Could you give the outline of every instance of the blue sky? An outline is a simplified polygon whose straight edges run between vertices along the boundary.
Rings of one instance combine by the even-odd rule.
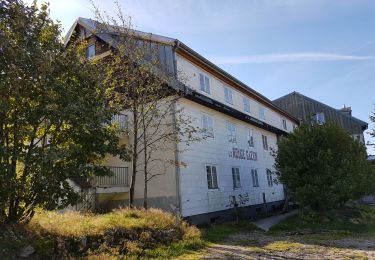
[[[242,81],[269,98],[274,99],[290,92],[296,91],[334,107],[351,106],[355,117],[368,122],[370,113],[374,110],[375,96],[375,0],[262,0],[224,1],[214,0],[210,1],[188,0],[118,0],[125,14],[132,16],[136,29],[166,36],[177,38]],[[50,0],[51,16],[62,23],[66,32],[77,17],[94,17],[88,0]],[[112,0],[96,1],[102,10],[114,15],[115,6]],[[368,153],[375,154],[375,148],[368,148]],[[366,134],[366,140],[374,141]],[[369,123],[369,129],[373,128],[374,124]]]

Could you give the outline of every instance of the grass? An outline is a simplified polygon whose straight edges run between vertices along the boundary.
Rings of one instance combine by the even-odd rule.
[[[30,223],[26,225],[14,225],[0,228],[0,255],[4,258],[15,258],[16,253],[24,246],[30,245],[36,249],[35,259],[57,257],[62,258],[113,259],[123,258],[130,259],[148,258],[167,259],[196,259],[204,256],[206,248],[213,244],[223,242],[232,235],[243,233],[247,233],[249,237],[233,236],[233,245],[242,246],[253,252],[265,253],[275,251],[290,251],[307,250],[300,240],[286,241],[281,237],[293,233],[302,233],[304,241],[321,244],[325,242],[349,236],[368,234],[375,235],[375,207],[360,207],[359,210],[339,212],[332,217],[330,221],[320,222],[311,222],[298,215],[293,216],[275,226],[268,232],[260,231],[256,226],[249,222],[215,224],[200,230],[192,226],[170,214],[156,209],[145,210],[127,209],[117,210],[107,214],[96,215],[92,214],[82,214],[75,212],[70,212],[63,214],[56,212],[38,212]],[[262,241],[252,237],[251,233],[261,235],[276,235],[279,239]],[[82,245],[83,237],[87,243]]]
[[[157,258],[162,259],[179,257],[187,254],[191,254],[205,246],[206,242],[202,240],[200,230],[175,217],[171,214],[155,209],[146,210],[130,209],[122,209],[106,214],[97,215],[91,214],[81,214],[77,212],[70,212],[63,214],[56,212],[38,212],[28,225],[10,225],[0,229],[0,254],[6,258],[14,258],[19,250],[26,245],[30,245],[37,251],[32,255],[37,259],[54,257],[57,253],[60,258],[67,258],[110,259],[127,258],[131,259],[144,258]]]
[[[63,214],[53,211],[45,212],[41,212],[35,216],[29,225],[29,227],[38,230],[42,229],[51,234],[69,237],[77,237],[98,235],[102,235],[107,231],[113,229],[125,229],[129,230],[144,229],[162,230],[167,229],[176,228],[176,218],[170,214],[157,209],[151,209],[147,211],[143,210],[123,209],[121,210],[117,210],[110,213],[98,215],[90,214],[86,214],[86,215],[71,211]],[[182,224],[181,228],[186,228],[186,225]]]
[[[231,235],[238,233],[250,232],[252,231],[259,230],[255,225],[249,222],[242,222],[238,223],[230,222],[229,223],[225,223],[216,225],[212,225],[212,226],[203,230],[203,239],[208,242],[213,243],[217,243],[222,241],[229,237]]]
[[[298,243],[287,241],[276,241],[269,244],[263,247],[267,250],[278,251],[297,250],[303,247],[304,245],[300,243]]]
[[[313,221],[305,219],[302,215],[295,215],[280,223],[274,226],[270,230],[270,234],[280,231],[293,231],[300,232],[307,231],[323,233],[330,233],[335,236],[339,237],[356,234],[375,234],[375,207],[371,206],[360,206],[353,208],[344,208],[334,212],[330,218],[323,221]]]

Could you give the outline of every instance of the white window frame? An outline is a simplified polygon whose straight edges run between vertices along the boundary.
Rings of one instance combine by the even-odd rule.
[[[266,115],[265,117],[266,111],[266,110],[263,106],[259,106],[259,119],[265,121],[266,119]]]
[[[237,131],[237,126],[234,124],[230,122],[227,122],[227,130],[228,142],[233,143],[237,143],[237,137],[236,139]]]
[[[251,169],[251,173],[252,179],[253,187],[259,187],[259,186],[258,170],[256,169]]]
[[[215,165],[210,164],[206,164],[205,167],[207,182],[207,186],[209,190],[219,189],[217,173],[217,166]],[[213,169],[215,169],[215,173],[213,173]],[[210,171],[207,170],[210,169]]]
[[[199,90],[208,94],[211,94],[210,89],[210,77],[209,77],[203,73],[199,73]]]
[[[232,175],[233,187],[234,191],[236,189],[240,189],[241,187],[241,180],[239,167],[232,167],[231,169]]]
[[[203,113],[201,117],[202,129],[206,130],[206,133],[207,137],[212,138],[214,138],[215,137],[214,132],[214,126],[213,117],[211,115],[205,114]],[[206,124],[207,122],[207,126]]]
[[[266,135],[262,135],[262,139],[263,147],[264,150],[268,150],[269,146],[268,148],[268,139]]]
[[[270,169],[266,169],[266,173],[267,177],[268,187],[273,187],[273,180],[272,171]]]
[[[247,131],[247,143],[249,147],[255,147],[254,142],[254,133],[253,129],[248,128],[246,129]]]
[[[231,88],[224,86],[224,98],[226,103],[233,105],[233,92]]]
[[[243,108],[244,112],[249,113],[251,112],[250,101],[250,99],[248,97],[244,96],[243,97]]]
[[[284,130],[287,130],[287,123],[286,119],[282,118],[282,126]]]

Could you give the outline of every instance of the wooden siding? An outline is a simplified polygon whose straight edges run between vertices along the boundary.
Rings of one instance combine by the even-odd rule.
[[[349,133],[354,134],[361,135],[366,128],[367,130],[367,123],[345,114],[339,110],[335,109],[317,101],[296,92],[292,93],[275,100],[274,103],[278,106],[294,116],[299,118],[305,123],[310,123],[312,115],[323,112],[326,120],[337,124],[348,131]]]

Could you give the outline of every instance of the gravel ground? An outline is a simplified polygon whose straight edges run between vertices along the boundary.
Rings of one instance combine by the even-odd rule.
[[[371,237],[358,237],[352,238],[348,237],[334,240],[326,240],[321,237],[328,234],[284,234],[272,235],[262,232],[250,232],[252,233],[233,235],[221,243],[211,245],[203,259],[375,259],[375,238]]]

